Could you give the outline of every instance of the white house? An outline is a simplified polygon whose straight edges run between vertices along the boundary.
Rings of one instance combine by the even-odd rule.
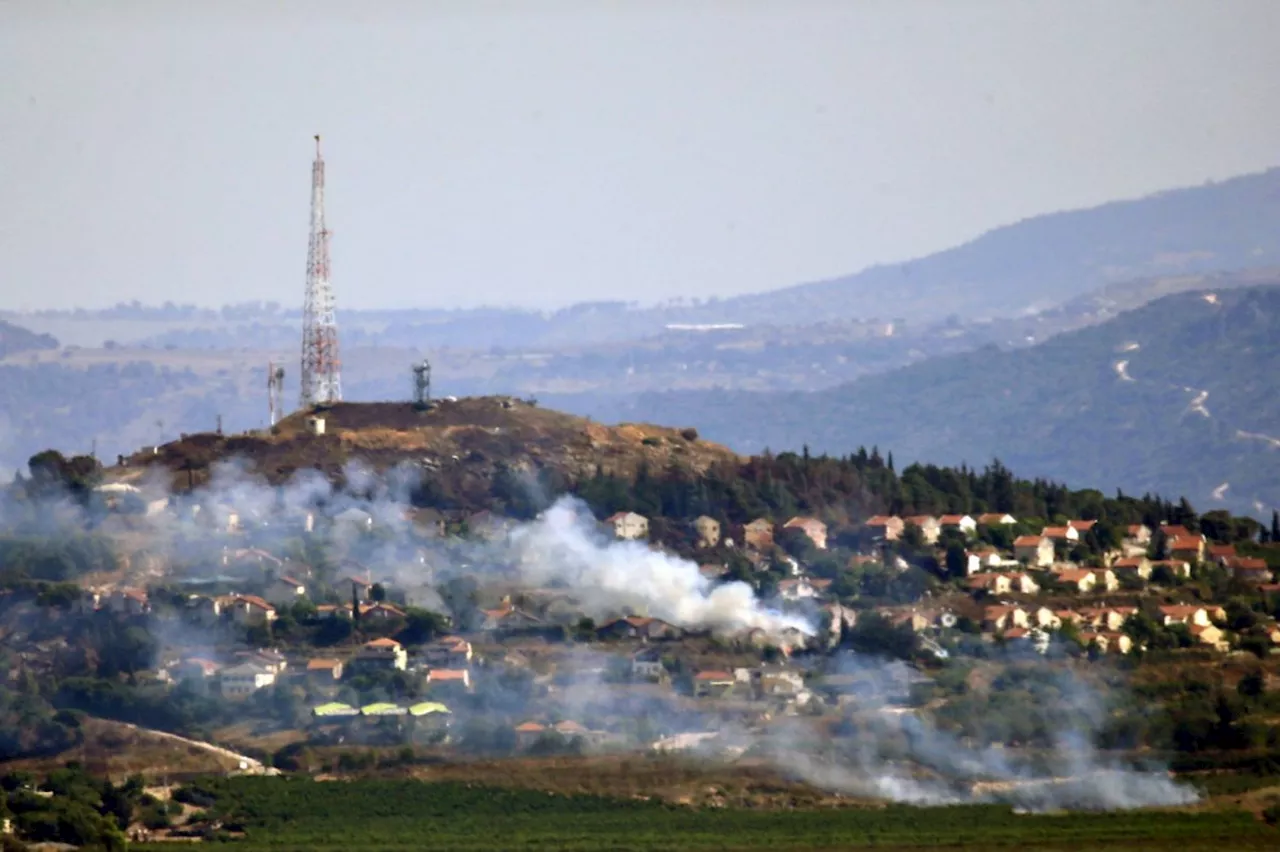
[[[266,667],[254,662],[248,662],[223,669],[220,675],[220,691],[224,698],[243,698],[262,688],[272,685],[276,679],[276,675]]]
[[[1027,535],[1018,537],[1014,542],[1014,550],[1015,558],[1031,567],[1046,567],[1053,563],[1054,549],[1052,540],[1044,536]]]
[[[965,514],[948,514],[941,516],[938,520],[939,526],[943,529],[958,529],[967,535],[973,534],[976,530],[977,526],[977,521],[969,515]]]
[[[648,538],[649,533],[649,522],[647,518],[634,512],[618,512],[606,519],[604,523],[609,527],[617,538],[627,540],[636,540]]]

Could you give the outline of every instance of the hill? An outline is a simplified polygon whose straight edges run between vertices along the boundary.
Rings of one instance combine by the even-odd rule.
[[[141,480],[156,464],[168,469],[177,488],[197,485],[209,477],[220,462],[238,459],[272,483],[282,482],[300,469],[315,468],[338,481],[354,462],[380,472],[408,462],[430,473],[431,487],[440,491],[430,503],[456,503],[462,507],[488,507],[491,495],[504,489],[494,484],[507,473],[544,474],[565,482],[592,475],[598,468],[622,476],[632,476],[642,465],[657,471],[673,465],[697,474],[720,462],[738,460],[724,447],[698,440],[696,431],[628,424],[611,427],[507,397],[475,397],[437,401],[429,410],[418,410],[411,402],[339,403],[314,412],[296,412],[271,430],[234,435],[196,434],[132,456],[111,474],[116,481]],[[323,434],[314,434],[309,422],[313,416],[324,419]]]
[[[0,359],[13,355],[34,350],[56,349],[59,345],[57,340],[49,334],[39,334],[22,327],[0,319]]]
[[[1280,286],[1175,293],[1101,324],[1064,334],[1033,347],[1005,352],[993,346],[868,377],[823,392],[763,394],[732,392],[650,394],[610,414],[692,423],[709,436],[744,452],[808,445],[812,450],[844,453],[861,444],[891,448],[900,460],[922,459],[938,463],[981,463],[996,456],[1024,475],[1049,477],[1077,485],[1186,495],[1200,503],[1249,510],[1280,505],[1280,401],[1275,382],[1280,369]]]
[[[1280,218],[1280,168],[1202,186],[1167,191],[1139,199],[1109,203],[1094,208],[1038,216],[991,231],[963,245],[902,264],[876,266],[852,275],[718,302],[719,314],[724,320],[802,322],[817,316],[901,317],[913,322],[938,320],[954,313],[963,317],[1009,316],[1061,302],[1112,282],[1145,277],[1190,274],[1276,264],[1280,259],[1280,239],[1271,223]]]

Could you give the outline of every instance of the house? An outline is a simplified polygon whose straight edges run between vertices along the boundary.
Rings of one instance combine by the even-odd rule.
[[[977,522],[974,518],[966,514],[946,514],[939,517],[938,522],[941,529],[957,529],[967,535],[971,535],[976,532]]]
[[[805,685],[801,672],[783,667],[770,666],[754,671],[752,679],[756,684],[759,695],[768,697],[785,696],[795,696],[804,691]]]
[[[1053,576],[1056,581],[1070,587],[1078,593],[1087,593],[1093,591],[1097,583],[1098,579],[1092,571],[1085,569],[1069,569],[1054,572]]]
[[[662,661],[662,652],[655,648],[647,648],[632,656],[631,661],[631,674],[634,679],[655,681],[661,679],[665,673],[665,667]]]
[[[1181,624],[1206,626],[1210,624],[1210,619],[1208,611],[1202,607],[1191,605],[1170,605],[1158,607],[1163,625]]]
[[[470,641],[458,636],[447,636],[438,639],[422,648],[419,654],[424,664],[433,668],[464,668],[470,664],[473,658],[473,649]]]
[[[1119,577],[1126,577],[1149,580],[1152,570],[1151,561],[1145,556],[1132,556],[1119,559],[1112,563],[1111,570]]]
[[[815,547],[820,550],[827,550],[827,525],[818,519],[810,517],[793,517],[784,524],[783,529],[798,529],[806,535]]]
[[[272,581],[267,587],[262,597],[272,604],[278,607],[286,607],[291,606],[299,600],[305,598],[307,590],[304,584],[293,576],[283,575]]]
[[[1079,534],[1083,534],[1089,532],[1097,524],[1097,520],[1069,520],[1067,526],[1074,530]]]
[[[124,588],[113,591],[106,597],[105,608],[111,612],[126,615],[140,615],[150,611],[150,606],[147,593],[143,590],[132,588]]]
[[[1258,585],[1269,584],[1273,579],[1271,571],[1265,559],[1249,557],[1232,557],[1228,564],[1235,578],[1242,582]]]
[[[994,512],[981,514],[976,518],[978,525],[984,526],[1015,525],[1017,522],[1016,518],[1010,514],[1004,513]]]
[[[1054,556],[1054,548],[1052,540],[1044,536],[1026,535],[1017,537],[1014,542],[1014,551],[1015,557],[1018,561],[1031,567],[1044,567],[1052,564]]]
[[[527,750],[547,733],[547,727],[537,722],[529,721],[516,726],[514,730],[516,737],[516,745],[518,749]]]
[[[831,585],[831,581],[824,579],[811,579],[804,577],[790,579],[784,579],[778,583],[778,593],[783,600],[792,601],[811,599],[818,597]]]
[[[1018,565],[1017,560],[1006,559],[999,551],[993,548],[983,548],[967,554],[971,557],[976,557],[978,561],[979,570],[987,570]]]
[[[1179,536],[1167,539],[1166,548],[1169,558],[1184,560],[1193,563],[1197,563],[1203,560],[1205,549],[1205,542],[1202,536],[1188,535],[1186,536]]]
[[[341,679],[343,671],[343,661],[336,659],[316,658],[308,661],[305,671],[308,680],[320,684],[332,683]]]
[[[455,669],[433,668],[428,673],[426,683],[428,689],[434,693],[447,692],[470,691],[472,684],[470,677],[470,671],[466,669]]]
[[[395,640],[384,637],[365,643],[357,653],[353,661],[362,669],[405,670],[407,666],[407,653],[402,645]]]
[[[656,618],[637,616],[628,616],[611,621],[598,629],[598,633],[602,638],[607,637],[623,639],[661,640],[670,639],[680,639],[683,635],[683,631],[675,626]]]
[[[1167,560],[1152,560],[1151,565],[1154,574],[1155,570],[1162,567],[1166,569],[1176,577],[1187,578],[1191,577],[1191,564],[1183,560],[1179,560],[1169,559]]]
[[[340,581],[336,584],[340,593],[345,591],[345,595],[349,595],[359,603],[367,602],[370,598],[370,594],[373,584],[371,581],[353,576],[350,576]]]
[[[173,675],[176,680],[195,683],[201,685],[214,678],[223,667],[218,663],[204,658],[193,658],[183,660],[173,668]]]
[[[1012,592],[1029,595],[1039,593],[1040,587],[1030,575],[1020,572],[1016,572],[1008,575]]]
[[[268,624],[274,621],[277,615],[275,607],[260,597],[249,595],[232,595],[222,601],[223,610],[229,613],[234,622],[241,626],[260,626]]]
[[[877,515],[868,519],[864,525],[873,537],[886,541],[895,541],[900,538],[905,525],[902,519],[896,516]]]
[[[1055,543],[1074,543],[1079,541],[1080,537],[1080,532],[1075,528],[1069,525],[1059,527],[1051,526],[1043,528],[1041,535],[1046,538]]]
[[[1080,641],[1087,646],[1094,643],[1101,653],[1109,653],[1128,654],[1132,649],[1132,639],[1127,634],[1111,631],[1082,631],[1079,635]]]
[[[1095,588],[1102,591],[1111,592],[1117,591],[1121,586],[1117,577],[1111,570],[1103,568],[1095,568],[1087,570],[1096,577],[1096,583]]]
[[[1063,620],[1059,615],[1049,608],[1042,606],[1029,613],[1028,617],[1028,621],[1031,626],[1046,629],[1056,629],[1060,628]]]
[[[220,693],[224,698],[235,699],[244,698],[256,691],[275,683],[277,676],[266,667],[254,662],[245,662],[222,670],[220,676]]]
[[[1060,609],[1053,612],[1054,616],[1062,623],[1070,623],[1078,625],[1085,622],[1084,616],[1074,610],[1068,609]]]
[[[1184,525],[1161,524],[1160,530],[1167,539],[1193,537],[1204,538],[1199,534],[1193,533]]]
[[[508,602],[496,609],[480,611],[483,617],[480,629],[488,632],[521,630],[542,626],[543,622],[540,618],[513,606]]]
[[[1234,544],[1222,544],[1224,545],[1213,544],[1206,547],[1208,561],[1214,562],[1220,565],[1226,566],[1229,560],[1238,556]]]
[[[743,526],[743,539],[746,546],[761,551],[771,549],[774,543],[773,536],[773,523],[765,518],[759,518]]]
[[[335,528],[351,531],[367,531],[372,529],[374,521],[370,513],[356,507],[350,507],[332,516],[332,521]]]
[[[251,662],[264,668],[273,674],[280,675],[286,670],[288,664],[285,656],[276,650],[262,648],[264,649],[244,650],[235,652],[235,658],[241,662]]]
[[[927,544],[936,544],[941,532],[941,527],[937,518],[926,515],[909,516],[904,519],[905,523],[920,529],[923,541]]]
[[[649,522],[647,518],[634,512],[618,512],[605,519],[604,523],[611,531],[616,538],[624,540],[636,540],[647,539],[649,534]]]
[[[1136,524],[1127,526],[1126,535],[1126,539],[1134,544],[1145,547],[1150,543],[1152,536],[1152,530],[1144,524]]]
[[[729,573],[727,565],[707,563],[699,566],[699,572],[701,576],[709,580],[715,581],[720,579]]]
[[[972,591],[986,591],[995,595],[1008,594],[1011,590],[1011,583],[1008,575],[999,573],[980,573],[965,579],[965,585]]]
[[[983,611],[983,628],[992,630],[1001,631],[1011,627],[1028,627],[1028,620],[1027,613],[1019,607],[1010,605],[986,606]]]
[[[736,681],[732,673],[724,671],[714,670],[699,672],[694,677],[694,695],[700,697],[708,696],[715,697],[721,697],[734,688]]]
[[[702,514],[693,521],[693,527],[696,539],[695,546],[700,549],[713,548],[719,545],[721,534],[721,526],[718,520]]]
[[[361,619],[373,621],[389,621],[399,619],[404,619],[408,616],[404,611],[395,605],[383,602],[361,604],[358,609]]]
[[[1229,651],[1229,644],[1226,640],[1224,632],[1219,628],[1211,624],[1192,624],[1189,629],[1191,636],[1200,644],[1209,646],[1219,651]]]

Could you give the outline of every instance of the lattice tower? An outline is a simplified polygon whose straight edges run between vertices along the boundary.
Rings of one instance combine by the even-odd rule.
[[[300,406],[305,409],[341,401],[340,364],[334,294],[331,286],[329,244],[331,232],[326,228],[324,206],[325,169],[320,150],[320,138],[316,135],[316,158],[312,169],[311,220],[304,308],[300,385]]]

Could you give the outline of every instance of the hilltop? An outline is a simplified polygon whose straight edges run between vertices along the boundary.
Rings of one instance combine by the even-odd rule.
[[[1048,477],[1083,486],[1188,495],[1195,502],[1253,511],[1280,504],[1274,473],[1280,453],[1280,405],[1275,383],[1280,367],[1280,286],[1180,293],[1166,297],[1098,325],[1055,337],[1034,347],[1005,352],[993,346],[868,377],[823,392],[774,394],[737,392],[651,394],[614,413],[628,417],[636,409],[655,419],[693,423],[709,436],[744,452],[807,445],[815,451],[844,452],[861,444],[892,448],[900,460],[919,459],[942,464],[983,462],[996,456],[1025,475]]]
[[[353,461],[380,472],[407,462],[428,471],[449,493],[484,496],[501,471],[550,471],[569,481],[593,474],[598,467],[618,476],[632,476],[642,465],[658,471],[673,465],[699,474],[718,462],[737,461],[737,456],[722,446],[698,440],[696,431],[638,424],[605,426],[582,417],[537,407],[534,403],[507,397],[475,397],[438,401],[424,411],[407,402],[340,403],[313,411],[293,413],[270,430],[233,435],[199,433],[132,456],[111,473],[116,481],[138,480],[155,464],[169,469],[178,488],[201,483],[219,462],[239,460],[272,483],[282,482],[298,470],[311,467],[337,479]],[[311,423],[315,419],[324,420],[323,433],[317,435]]]

